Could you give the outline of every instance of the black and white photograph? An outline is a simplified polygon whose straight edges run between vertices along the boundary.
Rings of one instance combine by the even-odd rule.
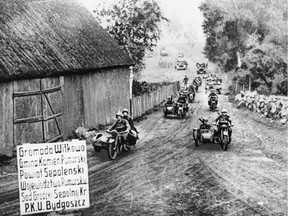
[[[288,138],[287,134],[288,106],[288,2],[284,0],[69,0],[0,0],[0,216],[190,216],[288,216]]]

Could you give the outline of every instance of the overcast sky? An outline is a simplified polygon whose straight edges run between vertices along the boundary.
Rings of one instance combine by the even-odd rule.
[[[171,20],[176,17],[181,22],[183,26],[188,26],[189,28],[193,28],[194,31],[197,32],[197,37],[204,38],[202,35],[202,30],[203,32],[201,25],[203,21],[203,17],[202,14],[198,8],[200,4],[203,0],[158,0],[158,1],[163,12],[167,18]],[[81,0],[84,5],[91,11],[95,8],[98,2],[103,1],[101,0]],[[105,0],[105,2],[110,3],[108,2],[113,2],[113,0]]]
[[[160,3],[160,5],[164,12],[168,17],[174,14],[179,14],[179,16],[178,16],[183,24],[195,20],[202,20],[202,16],[198,8],[202,0],[158,0]],[[81,0],[86,7],[90,10],[94,10],[93,9],[100,0]],[[105,2],[110,2],[114,0],[112,0],[105,0]]]

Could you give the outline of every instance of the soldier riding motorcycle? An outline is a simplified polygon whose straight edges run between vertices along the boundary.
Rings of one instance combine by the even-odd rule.
[[[189,108],[188,107],[188,103],[186,101],[186,96],[182,94],[180,94],[177,101],[176,106],[176,111],[180,118],[181,118],[187,113]]]
[[[202,84],[202,80],[200,76],[199,76],[194,79],[198,80],[199,86],[203,85]]]
[[[217,128],[214,133],[215,142],[216,141],[218,141],[223,149],[227,152],[228,146],[229,143],[230,145],[232,133],[232,128],[231,128],[233,125],[229,115],[227,115],[227,110],[225,109],[223,109],[220,115],[216,118],[214,123],[212,124],[218,127]]]
[[[214,89],[212,89],[211,92],[208,97],[208,104],[210,108],[210,110],[214,110],[213,111],[217,109],[218,101],[218,97]]]
[[[123,115],[123,119],[127,120],[131,128],[130,132],[131,134],[132,135],[138,139],[139,139],[138,135],[139,133],[134,125],[133,119],[132,118],[129,114],[129,113],[128,109],[124,108],[126,109],[123,109],[122,113]]]
[[[191,104],[195,98],[196,93],[195,88],[193,84],[190,84],[188,90],[188,100]]]
[[[194,88],[195,86],[195,91],[198,92],[199,86],[200,86],[197,80],[194,79],[193,82]]]

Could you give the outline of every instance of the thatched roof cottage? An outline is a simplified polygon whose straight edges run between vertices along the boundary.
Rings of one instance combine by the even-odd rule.
[[[88,127],[96,127],[100,124],[111,124],[115,112],[125,107],[129,107],[129,66],[134,64],[129,57],[97,22],[91,13],[76,0],[51,0],[47,1],[35,0],[0,0],[0,44],[1,49],[0,58],[0,152],[11,156],[14,146],[23,143],[50,142],[69,137],[77,126],[82,124]]]

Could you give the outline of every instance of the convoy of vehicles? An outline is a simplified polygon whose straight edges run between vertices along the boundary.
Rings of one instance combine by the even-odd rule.
[[[99,152],[103,149],[108,151],[108,157],[112,160],[116,159],[119,153],[131,150],[131,146],[135,146],[138,138],[129,133],[118,132],[114,130],[112,131],[105,131],[111,135],[97,134],[93,139],[93,146],[95,151]],[[189,103],[194,103],[196,93],[202,84],[202,78],[199,76],[194,78],[190,85],[186,84],[179,90],[179,96],[177,101],[173,101],[172,97],[165,103],[163,109],[165,119],[170,115],[178,116],[181,119],[188,115],[187,114],[189,109]],[[203,124],[204,124],[203,119],[199,119],[202,123],[201,128],[195,128],[191,131],[196,147],[200,143],[204,143],[208,142],[213,143],[217,142],[225,151],[228,149],[228,145],[231,141],[228,135],[228,132],[233,125],[231,125],[227,122],[218,122],[218,125],[214,124],[214,127],[202,128]],[[206,75],[202,77],[205,79],[205,90],[209,91],[213,89],[218,91],[219,95],[221,92],[221,86],[222,80],[214,75]],[[187,69],[187,62],[184,58],[184,53],[178,53],[175,63],[176,70]],[[210,97],[209,104],[209,109],[213,111],[217,110],[218,97]],[[204,63],[197,63],[197,74],[206,74],[208,65]],[[168,54],[164,46],[160,51],[160,56],[167,56]],[[215,134],[215,126],[218,130],[217,137]]]

